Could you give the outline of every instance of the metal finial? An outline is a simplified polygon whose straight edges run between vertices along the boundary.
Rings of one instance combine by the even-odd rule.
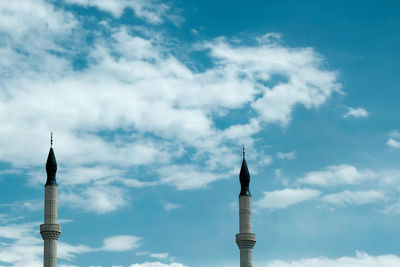
[[[245,157],[245,146],[243,143],[242,147],[243,153],[243,160]]]
[[[50,133],[51,137],[51,138],[50,142],[52,148],[53,142],[53,132]]]

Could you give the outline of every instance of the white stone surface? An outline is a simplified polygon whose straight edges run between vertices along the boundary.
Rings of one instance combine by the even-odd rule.
[[[46,186],[45,189],[45,202],[44,223],[46,224],[57,224],[57,199],[58,193],[57,186]]]
[[[239,234],[236,235],[236,242],[240,250],[240,267],[253,267],[252,260],[252,251],[254,246],[256,242],[256,235],[252,231],[252,212],[251,208],[252,200],[251,196],[239,196]]]
[[[45,239],[44,242],[44,267],[56,267],[57,265],[57,240],[51,239]]]
[[[44,267],[57,267],[57,242],[58,238],[61,233],[61,228],[59,224],[57,224],[57,202],[58,190],[57,186],[49,185],[45,187],[44,215],[44,223],[40,227],[40,232],[44,241]]]
[[[239,199],[239,232],[242,233],[251,233],[252,231],[252,217],[251,204],[252,200],[251,196],[240,196]]]

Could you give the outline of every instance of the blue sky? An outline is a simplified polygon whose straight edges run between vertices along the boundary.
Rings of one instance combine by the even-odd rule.
[[[400,266],[398,219],[400,214],[400,144],[398,71],[400,67],[399,3],[370,1],[211,1],[67,0],[61,1],[19,0],[0,3],[0,239],[0,266],[42,267],[42,241],[38,230],[43,218],[43,189],[50,131],[54,132],[54,148],[58,163],[59,215],[62,232],[59,242],[59,263],[60,267],[91,266],[168,267],[239,266],[239,252],[234,239],[238,229],[238,175],[241,162],[241,145],[246,144],[253,199],[253,228],[258,237],[254,252],[254,264],[258,267],[343,267]]]

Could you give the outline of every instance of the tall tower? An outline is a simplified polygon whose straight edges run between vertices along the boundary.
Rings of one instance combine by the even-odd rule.
[[[252,210],[251,205],[252,201],[252,197],[249,190],[250,176],[245,158],[245,148],[243,145],[243,158],[240,172],[239,176],[241,187],[241,191],[239,197],[239,234],[236,235],[236,242],[240,250],[240,267],[253,267],[252,260],[252,254],[253,248],[256,242],[256,235],[252,231]]]
[[[52,133],[51,136],[51,145],[46,164],[47,180],[45,186],[44,219],[44,223],[40,227],[40,232],[44,241],[44,267],[57,267],[57,242],[58,238],[61,233],[61,228],[59,224],[57,224],[57,189],[56,177],[57,165],[55,155],[52,146],[53,142]]]

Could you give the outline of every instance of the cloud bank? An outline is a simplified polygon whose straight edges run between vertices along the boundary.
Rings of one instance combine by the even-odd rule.
[[[315,258],[311,258],[288,262],[277,260],[266,264],[260,265],[267,267],[379,267],[383,266],[388,267],[392,267],[399,266],[400,262],[400,257],[395,255],[391,255],[371,256],[364,252],[357,251],[355,257],[342,257],[335,259],[331,259],[323,257]]]
[[[10,163],[13,168],[23,168],[29,172],[33,184],[43,183],[42,173],[30,170],[42,165],[46,157],[49,131],[55,131],[55,151],[60,167],[59,178],[62,202],[74,209],[83,198],[87,199],[86,212],[108,213],[128,205],[129,199],[123,196],[121,184],[128,188],[168,185],[183,191],[206,187],[214,181],[230,178],[241,158],[235,148],[244,142],[253,152],[253,158],[267,158],[264,151],[256,148],[254,136],[270,123],[287,127],[296,106],[301,105],[307,108],[317,108],[328,100],[334,92],[341,92],[336,72],[325,69],[323,57],[311,48],[283,46],[277,34],[262,35],[251,41],[235,41],[222,37],[191,45],[191,49],[198,51],[213,64],[203,69],[196,67],[198,63],[188,55],[179,53],[168,46],[168,37],[139,27],[132,27],[100,21],[90,29],[84,29],[85,18],[75,15],[61,4],[55,8],[52,2],[23,0],[9,4],[4,2],[0,4],[0,13],[4,15],[0,23],[0,30],[5,42],[0,48],[1,57],[7,59],[0,62],[0,123],[7,126],[0,129],[0,161]],[[167,14],[171,7],[156,1],[112,1],[68,0],[63,4],[97,8],[118,18],[131,9],[136,16],[149,24],[160,24],[170,20]],[[232,113],[248,108],[252,115],[244,121],[237,122],[230,117]],[[232,123],[222,128],[217,122],[220,118]],[[280,154],[281,158],[293,158],[294,154]],[[86,42],[88,35],[94,36],[91,43]],[[150,170],[145,173],[137,170],[144,167]],[[79,66],[77,59],[84,61]],[[13,111],[11,117],[7,111]]]

